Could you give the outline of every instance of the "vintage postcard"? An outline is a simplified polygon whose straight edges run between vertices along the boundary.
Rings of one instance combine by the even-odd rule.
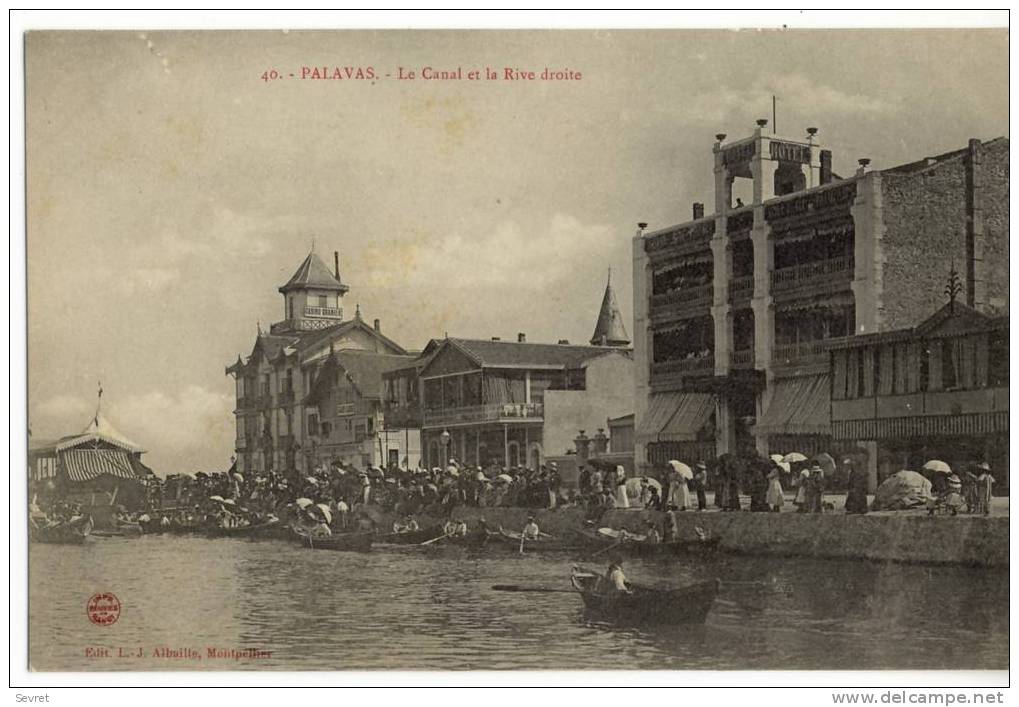
[[[24,34],[28,356],[27,496],[12,503],[28,530],[28,670],[35,672],[150,671],[833,670],[1007,671],[1009,667],[1009,129],[1007,29],[737,29],[733,29],[433,30],[33,30]]]

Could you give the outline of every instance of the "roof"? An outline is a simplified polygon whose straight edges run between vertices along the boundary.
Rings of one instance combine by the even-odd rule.
[[[449,338],[446,343],[456,347],[481,367],[494,368],[578,368],[590,360],[608,354],[618,354],[629,355],[629,351],[618,347],[554,344]]]
[[[318,256],[314,252],[310,252],[287,283],[278,289],[282,293],[299,289],[322,289],[345,292],[350,288],[339,281],[338,275],[331,272]]]
[[[628,345],[630,340],[623,323],[622,316],[611,283],[611,274],[607,283],[594,333],[590,341],[592,345],[606,344],[611,345]]]
[[[962,157],[968,153],[969,146],[963,148],[957,149],[934,156],[880,170],[883,173],[899,174],[913,172],[953,159]],[[1000,136],[989,141],[983,143],[984,146],[995,144],[1001,141],[1008,142],[1008,138]]]
[[[30,449],[34,452],[62,451],[90,442],[103,442],[115,446],[132,453],[138,453],[145,452],[142,448],[119,433],[101,413],[97,413],[86,428],[79,434],[65,436],[55,440],[46,441],[40,440],[31,442]]]
[[[961,302],[957,301],[953,303],[947,303],[925,320],[913,327],[846,337],[831,344],[828,349],[844,349],[861,347],[870,345],[913,340],[926,337],[933,338],[942,338],[1009,328],[1008,315],[987,315]]]
[[[314,402],[323,398],[332,387],[334,379],[333,371],[343,370],[347,378],[364,398],[377,398],[381,396],[382,374],[387,371],[402,367],[414,359],[410,356],[385,354],[359,350],[345,350],[332,353],[324,363],[317,376],[307,397],[307,402]]]

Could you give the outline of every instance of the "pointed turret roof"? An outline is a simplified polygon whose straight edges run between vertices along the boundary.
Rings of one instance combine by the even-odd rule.
[[[310,288],[332,290],[344,293],[350,289],[340,281],[337,275],[331,272],[314,251],[311,251],[288,282],[278,289],[282,294],[292,290]]]
[[[611,270],[610,270],[595,330],[590,342],[593,345],[628,346],[630,340],[625,328],[620,310],[611,283]]]

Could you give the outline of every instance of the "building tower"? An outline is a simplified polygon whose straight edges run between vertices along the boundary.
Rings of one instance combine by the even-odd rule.
[[[631,343],[625,328],[622,317],[611,282],[611,268],[608,274],[607,283],[594,333],[590,341],[592,345],[627,347]]]
[[[340,323],[342,319],[342,298],[349,288],[340,280],[338,252],[334,252],[334,273],[330,271],[314,251],[311,251],[287,283],[278,289],[284,297],[284,320],[271,325],[271,334],[317,330]]]

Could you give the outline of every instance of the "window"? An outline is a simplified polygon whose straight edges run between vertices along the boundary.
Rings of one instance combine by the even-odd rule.
[[[988,361],[989,375],[989,385],[994,386],[1007,386],[1009,379],[1009,341],[1007,331],[994,331],[990,336]]]
[[[331,431],[331,427],[330,423],[326,422],[321,422],[321,437],[326,438],[330,436]]]
[[[318,306],[322,308],[328,307],[327,306],[327,296],[325,295],[319,295],[318,298]]]
[[[945,339],[941,343],[942,381],[942,388],[946,390],[957,387],[958,383],[958,375],[957,366],[959,362],[955,354],[951,340]]]
[[[319,426],[318,415],[314,413],[308,414],[308,431],[309,435],[317,436],[319,433]]]

